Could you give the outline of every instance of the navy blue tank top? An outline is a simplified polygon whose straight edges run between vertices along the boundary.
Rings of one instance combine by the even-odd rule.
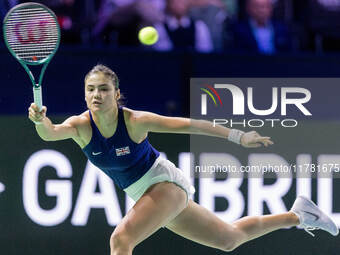
[[[131,140],[128,134],[125,123],[123,110],[120,106],[118,109],[118,122],[116,130],[113,136],[109,138],[103,137],[94,122],[90,110],[89,112],[91,121],[92,135],[90,142],[82,149],[85,154],[92,163],[104,172],[122,189],[124,189],[142,177],[151,167],[159,155],[158,151],[152,147],[147,138],[138,144]]]

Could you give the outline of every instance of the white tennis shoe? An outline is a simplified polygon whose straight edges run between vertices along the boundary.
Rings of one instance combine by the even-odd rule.
[[[332,219],[318,208],[316,204],[309,199],[303,196],[298,196],[295,201],[291,209],[291,211],[299,217],[300,223],[299,227],[306,229],[304,230],[314,237],[315,235],[309,231],[320,229],[328,232],[334,236],[338,235],[339,231],[337,226]]]

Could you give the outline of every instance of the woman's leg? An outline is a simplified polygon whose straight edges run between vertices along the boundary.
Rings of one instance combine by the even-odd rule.
[[[186,194],[183,190],[173,183],[163,182],[152,186],[137,202],[131,210],[127,214],[116,228],[110,238],[111,255],[131,255],[135,246],[172,220],[186,207],[186,202],[187,198]]]
[[[165,227],[186,238],[199,243],[226,251],[231,251],[243,243],[263,235],[270,232],[281,228],[295,226],[299,224],[299,219],[294,213],[290,212],[275,215],[259,216],[253,216],[245,217],[231,224],[226,223],[220,219],[214,214],[203,207],[190,200],[188,206],[173,220]]]

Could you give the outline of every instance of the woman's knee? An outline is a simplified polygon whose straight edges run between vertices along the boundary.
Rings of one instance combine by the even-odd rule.
[[[222,239],[220,239],[218,244],[217,245],[219,249],[229,252],[234,250],[243,243],[244,238],[245,236],[243,232],[236,226],[232,226],[233,228],[233,230],[231,234],[229,228],[227,234],[220,236],[227,236],[226,238]]]
[[[129,240],[128,236],[126,235],[121,231],[114,231],[111,236],[110,239],[110,244],[111,254],[129,254],[131,253],[133,249],[133,245],[132,244]]]
[[[237,246],[238,247],[237,243],[239,242],[233,238],[227,237],[223,239],[222,238],[218,240],[215,240],[215,242],[214,246],[218,249],[229,252],[234,250]]]
[[[221,250],[228,252],[230,252],[234,250],[240,245],[237,244],[239,243],[234,240],[226,240],[221,248]]]

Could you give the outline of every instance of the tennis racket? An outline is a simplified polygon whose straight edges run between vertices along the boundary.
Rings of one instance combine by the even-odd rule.
[[[13,56],[17,59],[27,72],[33,84],[33,89],[34,101],[40,111],[42,108],[42,100],[41,85],[46,68],[59,47],[60,39],[60,28],[55,14],[50,9],[43,5],[38,3],[28,2],[29,3],[20,4],[15,6],[9,11],[4,19],[3,26],[4,40],[7,47]],[[30,66],[37,66],[42,65],[39,79],[37,83],[29,67]]]

